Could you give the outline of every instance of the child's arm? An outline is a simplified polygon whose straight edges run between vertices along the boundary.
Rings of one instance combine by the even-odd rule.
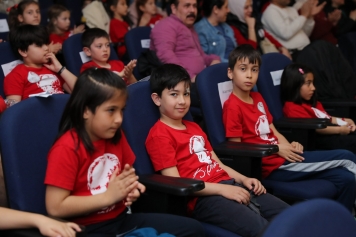
[[[60,71],[62,68],[62,66],[53,53],[48,53],[46,57],[51,61],[49,64],[44,64],[47,68],[56,73],[58,73],[59,71],[61,77],[64,79],[65,83],[63,86],[63,89],[69,93],[73,90],[75,84],[77,79],[78,78],[74,75],[68,70],[66,68],[62,71],[61,72]]]
[[[118,175],[118,169],[115,170],[111,176],[109,181],[107,190],[103,193],[90,196],[76,196],[70,195],[70,191],[65,189],[49,185],[47,186],[46,193],[46,207],[49,214],[53,216],[63,218],[84,215],[91,213],[112,205],[122,200],[127,197],[129,193],[138,188],[138,179],[133,168],[127,164],[126,164],[121,174]]]
[[[124,67],[123,74],[124,72],[124,77],[128,79],[127,80],[128,84],[131,84],[137,82],[137,80],[133,74],[133,70],[136,66],[137,64],[137,60],[135,59],[136,60],[132,60]]]
[[[64,236],[75,237],[75,231],[80,232],[81,230],[77,224],[73,223],[66,223],[57,221],[39,214],[23,212],[6,208],[0,207],[0,229],[9,229],[26,228],[30,228],[35,227],[39,229],[42,235],[49,236]]]

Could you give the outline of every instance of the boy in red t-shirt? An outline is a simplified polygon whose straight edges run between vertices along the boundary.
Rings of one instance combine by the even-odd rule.
[[[49,36],[47,31],[44,27],[36,25],[22,25],[11,31],[9,35],[9,41],[14,52],[23,60],[23,64],[18,65],[4,78],[4,90],[6,97],[6,99],[18,102],[22,100],[27,99],[30,95],[42,93],[57,94],[64,93],[64,90],[70,93],[74,86],[77,78],[63,66],[62,66],[53,53],[49,52]]]
[[[183,119],[190,107],[190,77],[186,70],[180,66],[172,64],[166,64],[155,69],[151,76],[150,81],[153,101],[158,106],[161,117],[151,129],[146,141],[146,147],[156,171],[160,171],[162,175],[197,179],[205,181],[205,188],[196,193],[196,197],[189,202],[188,207],[194,218],[223,228],[243,236],[256,236],[268,223],[272,218],[288,207],[286,203],[267,193],[262,184],[256,179],[246,177],[223,164],[215,154],[205,134],[197,124]]]
[[[127,85],[131,84],[137,81],[135,77],[132,72],[136,64],[136,60],[132,60],[125,66],[122,61],[118,60],[109,60],[110,54],[110,45],[109,36],[106,31],[98,28],[92,28],[85,31],[82,35],[82,40],[83,50],[88,57],[91,57],[91,61],[83,64],[80,70],[80,73],[86,69],[91,67],[106,68],[118,74],[122,78],[124,79]]]
[[[273,180],[290,182],[310,179],[311,175],[315,179],[325,179],[335,184],[337,188],[338,192],[336,199],[350,210],[352,210],[355,200],[355,190],[356,156],[352,153],[346,150],[316,151],[311,152],[303,151],[303,146],[297,142],[288,142],[284,136],[278,132],[272,123],[273,119],[263,98],[258,92],[250,92],[256,83],[261,63],[261,58],[258,52],[249,45],[241,45],[231,52],[229,59],[228,77],[232,80],[233,90],[230,96],[223,106],[223,121],[225,128],[226,136],[230,141],[239,142],[246,142],[264,144],[277,144],[279,148],[279,152],[268,157],[263,157],[262,162],[263,178]]]

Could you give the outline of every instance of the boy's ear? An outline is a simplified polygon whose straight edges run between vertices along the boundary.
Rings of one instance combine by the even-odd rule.
[[[227,75],[231,81],[233,78],[233,74],[232,76],[233,72],[230,68],[228,68],[227,73]]]
[[[158,95],[157,93],[153,93],[152,92],[151,97],[154,103],[158,106],[162,105],[161,104],[161,99]]]
[[[21,24],[24,20],[22,15],[18,15],[17,17],[19,22],[21,22]]]
[[[20,49],[18,49],[18,53],[20,54],[22,58],[26,58],[27,56],[27,51],[23,51]]]
[[[91,57],[91,52],[90,48],[86,47],[83,47],[83,52],[89,57]]]

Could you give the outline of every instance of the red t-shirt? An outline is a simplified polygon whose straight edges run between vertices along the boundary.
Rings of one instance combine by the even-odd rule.
[[[155,124],[151,129],[146,140],[146,148],[155,170],[159,171],[167,168],[176,166],[181,177],[203,180],[205,182],[217,183],[223,180],[231,179],[227,173],[222,169],[216,161],[211,158],[211,154],[212,148],[208,140],[206,135],[196,123],[184,120],[183,121],[187,129],[183,130],[178,130],[170,127],[159,120]],[[194,209],[196,198],[194,198],[188,205],[190,212]]]
[[[258,92],[250,92],[250,95],[253,100],[253,104],[245,103],[232,93],[231,94],[224,104],[223,109],[223,122],[225,129],[227,138],[241,138],[242,143],[243,142],[262,144],[278,144],[278,139],[270,129],[269,125],[272,123],[273,119],[263,98]],[[274,154],[267,157],[263,157],[262,162],[262,177],[265,178],[274,170],[281,166],[286,160],[278,155]]]
[[[58,76],[50,70],[44,66],[41,68],[36,68],[28,67],[23,64],[18,64],[4,79],[4,91],[6,96],[13,95],[18,95],[22,96],[22,100],[27,99],[31,94],[35,94],[43,92],[47,92],[53,94],[63,94],[63,84],[65,83],[62,77]]]
[[[110,21],[110,25],[109,32],[111,40],[113,43],[117,43],[122,44],[117,47],[117,51],[119,58],[122,58],[126,52],[126,47],[124,43],[124,38],[126,34],[130,29],[129,25],[124,21],[122,21],[114,18]]]
[[[135,157],[127,141],[123,132],[120,141],[115,145],[109,140],[100,140],[93,143],[95,150],[92,155],[87,151],[82,142],[77,149],[77,133],[72,130],[67,132],[57,140],[49,152],[47,168],[45,180],[45,184],[61,188],[70,191],[70,195],[75,196],[87,196],[100,194],[106,191],[110,177],[114,170],[118,168],[120,173],[125,164],[133,165]],[[118,203],[81,217],[73,218],[72,221],[78,224],[85,225],[93,224],[113,219],[125,210],[125,206],[123,201],[119,201]]]
[[[106,63],[110,64],[111,67],[112,68],[108,69],[118,74],[120,72],[124,69],[125,66],[122,61],[118,60],[110,60]],[[89,61],[89,62],[83,64],[80,70],[80,74],[81,73],[85,70],[89,68],[95,67],[100,68],[102,67],[93,61]],[[126,78],[123,78],[126,84],[128,85],[128,82]]]
[[[71,33],[71,31],[69,31],[65,32],[63,35],[53,34],[55,33],[50,34],[50,42],[57,43],[61,43],[62,45],[64,41],[69,38],[69,37]]]
[[[3,98],[0,96],[0,113],[2,113],[7,107]]]
[[[148,27],[149,25],[152,29],[156,23],[163,18],[163,16],[159,14],[155,14],[157,15],[152,16],[150,20],[147,25]]]
[[[286,102],[283,108],[283,112],[284,116],[291,118],[326,118],[330,119],[332,118],[325,110],[320,102],[317,102],[316,107],[313,107],[309,104],[304,103],[300,104],[297,104],[293,102]]]

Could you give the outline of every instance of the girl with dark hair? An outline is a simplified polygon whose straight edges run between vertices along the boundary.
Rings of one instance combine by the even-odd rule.
[[[189,218],[165,214],[157,214],[139,213],[129,214],[126,207],[131,205],[146,189],[139,181],[132,166],[135,160],[135,156],[129,145],[121,128],[123,116],[123,110],[126,104],[127,94],[125,82],[115,73],[103,68],[90,68],[80,75],[61,118],[58,137],[48,155],[48,162],[45,180],[46,188],[46,205],[47,211],[51,216],[74,219],[78,224],[86,226],[87,236],[116,236],[143,227],[152,227],[161,233],[166,232],[179,236],[203,236],[203,229],[200,223]]]
[[[157,14],[157,8],[155,4],[155,0],[136,0],[136,8],[138,15],[137,25],[138,27],[143,26],[150,26],[152,29],[156,23],[163,18],[163,16],[159,14]]]
[[[41,21],[41,15],[39,5],[36,1],[32,0],[24,0],[8,9],[9,13],[8,18],[8,22],[10,30],[10,31],[16,28],[20,25],[24,24],[39,25]]]
[[[237,46],[235,38],[232,30],[230,26],[225,23],[227,15],[229,11],[228,4],[228,0],[205,0],[203,2],[202,9],[204,16],[201,20],[194,25],[195,30],[199,37],[200,44],[202,48],[206,54],[214,54],[219,56],[222,62],[227,62],[230,52]]]
[[[281,94],[281,100],[284,105],[283,110],[284,116],[292,118],[325,118],[330,119],[330,121],[333,126],[328,126],[323,129],[317,129],[318,139],[316,139],[316,145],[318,149],[323,149],[327,150],[332,149],[346,149],[356,153],[356,137],[354,134],[355,128],[355,124],[353,120],[348,118],[340,118],[334,117],[328,114],[316,97],[316,89],[314,85],[314,78],[312,70],[308,67],[301,64],[296,63],[287,66],[284,70],[282,75],[280,88]]]

